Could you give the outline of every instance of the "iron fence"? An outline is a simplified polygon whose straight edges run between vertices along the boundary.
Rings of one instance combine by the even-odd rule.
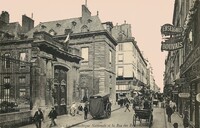
[[[31,99],[31,64],[32,63],[19,60],[6,56],[0,56],[0,114],[2,113],[6,113],[13,112],[30,109]]]

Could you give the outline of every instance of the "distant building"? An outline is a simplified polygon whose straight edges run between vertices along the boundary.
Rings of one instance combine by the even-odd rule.
[[[131,30],[131,25],[126,23],[125,23],[121,25],[117,25],[112,29],[112,33],[113,37],[117,40],[118,44],[116,50],[116,97],[118,98],[126,96],[128,97],[132,96],[129,94],[133,91],[138,91],[144,86],[147,84],[147,64],[138,46],[132,35]]]

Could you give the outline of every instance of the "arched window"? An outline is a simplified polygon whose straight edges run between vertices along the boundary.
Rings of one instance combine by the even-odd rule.
[[[49,32],[49,34],[53,36],[54,35],[56,35],[56,33],[52,28]]]

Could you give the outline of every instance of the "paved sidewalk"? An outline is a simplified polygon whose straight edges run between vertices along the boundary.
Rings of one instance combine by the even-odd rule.
[[[75,126],[82,123],[86,122],[92,119],[93,118],[89,115],[88,114],[88,119],[86,120],[84,120],[84,117],[83,112],[80,112],[79,116],[77,113],[75,116],[68,115],[70,114],[66,115],[58,116],[56,121],[58,125],[59,126],[51,127],[53,128],[69,128],[73,126]],[[45,128],[49,128],[50,124],[50,119],[46,119],[45,122],[42,123],[42,127]],[[112,104],[112,111],[114,111],[120,109],[120,106],[116,104]],[[35,124],[31,124],[29,125],[27,125],[19,128],[34,128],[36,127]]]
[[[166,111],[164,108],[165,113],[165,117],[166,121],[165,119],[167,126],[167,128],[173,128],[173,125],[175,122],[178,123],[178,128],[184,128],[183,123],[183,119],[179,116],[178,112],[173,113],[171,117],[171,123],[167,121],[167,116]]]

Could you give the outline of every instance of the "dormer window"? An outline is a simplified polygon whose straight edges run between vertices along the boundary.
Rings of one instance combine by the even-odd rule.
[[[57,22],[56,26],[59,27],[62,25],[58,23]]]
[[[91,23],[93,21],[90,19],[88,19],[88,23]]]
[[[52,28],[49,32],[49,34],[53,36],[54,35],[56,35],[56,33]]]
[[[72,23],[73,26],[76,26],[77,23],[74,21]]]
[[[65,29],[65,34],[68,34],[72,32],[72,30],[70,29]]]
[[[81,28],[81,32],[88,32],[89,30],[87,26],[85,25],[84,24]]]
[[[41,29],[45,29],[47,27],[45,25],[41,25]]]

